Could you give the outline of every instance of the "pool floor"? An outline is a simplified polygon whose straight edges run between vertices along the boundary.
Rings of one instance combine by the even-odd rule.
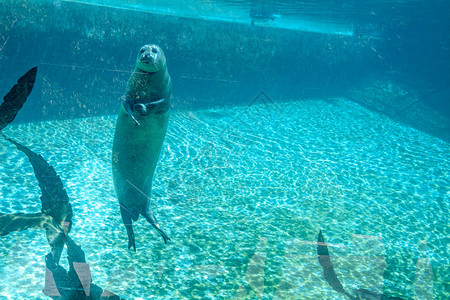
[[[318,260],[316,243],[319,230],[323,231],[337,275],[345,290],[352,294],[359,288],[404,298],[427,299],[449,299],[449,252],[450,146],[445,142],[395,122],[344,99],[313,100],[279,103],[258,103],[248,106],[172,112],[167,135],[153,181],[152,202],[153,212],[171,240],[166,246],[157,232],[141,217],[135,226],[137,253],[127,249],[127,237],[113,188],[110,162],[115,116],[38,123],[10,126],[1,132],[43,156],[61,177],[71,201],[74,215],[71,237],[85,252],[94,283],[126,299],[148,299],[152,296],[161,299],[217,299],[221,298],[264,299],[348,299],[332,289],[325,280]],[[44,256],[50,251],[43,231],[29,229],[0,237],[0,299],[44,299],[45,265]],[[40,212],[40,190],[28,159],[9,142],[0,138],[0,213]],[[67,256],[64,252],[60,263],[67,268]]]

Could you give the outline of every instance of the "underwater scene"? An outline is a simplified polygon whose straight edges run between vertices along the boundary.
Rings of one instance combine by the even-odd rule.
[[[276,1],[198,1],[9,0],[0,2],[0,92],[3,96],[0,112],[0,299],[450,299],[449,207],[450,191],[450,7],[445,1]]]

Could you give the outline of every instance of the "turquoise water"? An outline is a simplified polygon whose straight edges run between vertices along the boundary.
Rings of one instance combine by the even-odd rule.
[[[354,31],[354,27],[351,19],[342,18],[342,13],[347,13],[346,17],[350,17],[348,13],[356,8],[356,5],[349,5],[345,11],[338,5],[336,6],[331,3],[308,3],[302,2],[298,3],[289,3],[289,1],[274,2],[258,1],[214,1],[192,0],[188,1],[172,0],[133,1],[109,0],[61,0],[61,2],[76,3],[81,3],[87,5],[115,8],[123,11],[131,10],[173,16],[178,16],[203,20],[225,22],[236,24],[250,24],[250,18],[249,13],[252,6],[256,4],[265,6],[269,12],[274,14],[274,20],[256,21],[257,26],[278,28],[282,29],[349,36],[353,35]]]
[[[316,244],[319,229],[323,230],[337,275],[347,292],[362,288],[399,297],[421,299],[448,299],[449,180],[450,145],[429,135],[401,125],[345,99],[312,100],[281,103],[258,103],[248,106],[177,112],[172,113],[166,138],[153,183],[152,206],[159,223],[172,240],[166,246],[152,227],[142,217],[135,225],[137,253],[127,250],[127,238],[112,184],[110,159],[115,116],[17,125],[6,128],[2,132],[40,154],[54,167],[63,181],[73,206],[74,216],[71,237],[84,249],[94,283],[127,299],[181,299],[185,298],[344,299],[327,284],[317,259]],[[50,250],[43,230],[29,230],[0,237],[0,273],[2,277],[1,299],[41,299],[44,286],[44,257]],[[0,173],[1,213],[40,212],[40,191],[31,166],[26,157],[7,141],[0,140]],[[67,254],[62,255],[61,264],[67,268]]]

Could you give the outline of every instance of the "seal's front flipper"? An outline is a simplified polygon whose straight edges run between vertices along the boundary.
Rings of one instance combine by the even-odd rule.
[[[161,99],[147,103],[137,103],[133,105],[133,111],[142,116],[146,116],[150,114],[161,114],[166,112],[169,108],[170,104],[168,100],[169,99],[163,98]]]
[[[132,217],[129,211],[121,205],[121,208],[120,208],[122,219],[127,231],[129,243],[128,244],[128,248],[129,250],[132,246],[135,252],[136,252],[135,239],[134,233],[132,225]]]
[[[163,239],[166,244],[170,239],[164,232],[160,227],[156,219],[149,206],[149,204],[148,203],[146,207],[143,211],[142,214],[151,225],[159,232]]]
[[[15,84],[9,92],[4,98],[4,102],[0,106],[0,130],[1,130],[14,120],[17,114],[24,104],[27,98],[30,94],[34,85],[36,77],[37,71],[37,67],[34,67],[19,79],[17,84]]]
[[[139,126],[140,124],[135,118],[133,115],[133,110],[132,105],[134,105],[134,104],[130,97],[127,97],[127,98],[123,103],[125,110],[127,113],[132,119],[136,124],[137,125]]]
[[[168,111],[170,107],[170,105],[169,98],[164,98],[148,103],[145,104],[147,113],[148,114],[162,114]]]

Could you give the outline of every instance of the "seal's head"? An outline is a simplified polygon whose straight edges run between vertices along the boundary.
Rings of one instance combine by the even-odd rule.
[[[164,68],[166,64],[166,59],[163,51],[159,46],[152,44],[144,45],[140,50],[137,59],[136,67],[145,72],[156,72]]]

